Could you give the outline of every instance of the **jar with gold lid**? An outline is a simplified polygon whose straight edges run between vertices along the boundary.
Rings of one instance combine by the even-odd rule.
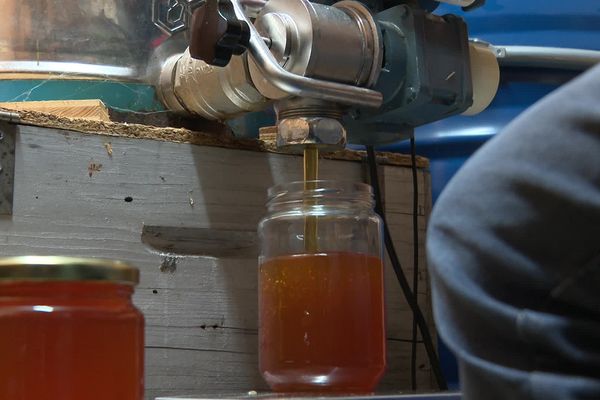
[[[132,295],[139,278],[139,270],[121,262],[104,260],[55,257],[18,257],[0,259],[0,399],[89,400],[139,400],[143,399],[144,321],[142,314],[132,303]]]

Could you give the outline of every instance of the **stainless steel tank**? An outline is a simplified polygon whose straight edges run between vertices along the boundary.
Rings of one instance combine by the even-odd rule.
[[[168,36],[153,23],[153,7],[158,5],[168,9],[179,2],[166,0],[0,0],[0,79],[30,77],[49,74],[70,77],[100,77],[109,79],[143,81],[146,77],[149,58]]]

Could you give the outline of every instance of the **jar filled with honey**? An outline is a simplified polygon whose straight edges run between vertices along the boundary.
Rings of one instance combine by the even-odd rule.
[[[259,264],[259,361],[261,374],[272,389],[278,392],[366,393],[373,391],[384,373],[386,364],[382,245],[382,221],[373,210],[373,197],[371,187],[365,184],[330,181],[285,183],[269,190],[268,213],[259,226],[261,249]]]
[[[120,262],[57,257],[0,258],[0,399],[27,400],[139,400],[143,400],[144,322],[142,314],[132,303],[133,286],[138,282],[138,270]]]

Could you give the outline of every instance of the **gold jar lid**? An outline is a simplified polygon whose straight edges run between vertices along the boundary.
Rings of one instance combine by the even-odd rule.
[[[100,259],[92,259],[65,257],[56,257],[24,256],[22,257],[0,258],[0,281],[101,281],[132,285],[139,283],[139,273],[138,269],[120,261]]]

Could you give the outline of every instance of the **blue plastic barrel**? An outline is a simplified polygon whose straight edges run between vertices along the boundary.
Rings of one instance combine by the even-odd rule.
[[[504,68],[501,74],[501,84],[496,98],[486,112],[474,117],[454,117],[416,129],[417,153],[431,159],[432,194],[434,202],[450,179],[476,150],[505,127],[512,120],[528,107],[577,75],[574,71],[559,71],[550,69]],[[593,0],[568,1],[560,0],[532,1],[512,0],[487,0],[485,7],[463,14],[456,6],[442,5],[434,12],[441,15],[450,13],[462,15],[467,21],[471,38],[476,38],[498,45],[543,46],[600,50],[600,2]],[[459,387],[456,362],[447,348],[440,344],[440,354],[444,371],[451,387]],[[404,142],[385,148],[392,151],[409,152],[408,142]]]

